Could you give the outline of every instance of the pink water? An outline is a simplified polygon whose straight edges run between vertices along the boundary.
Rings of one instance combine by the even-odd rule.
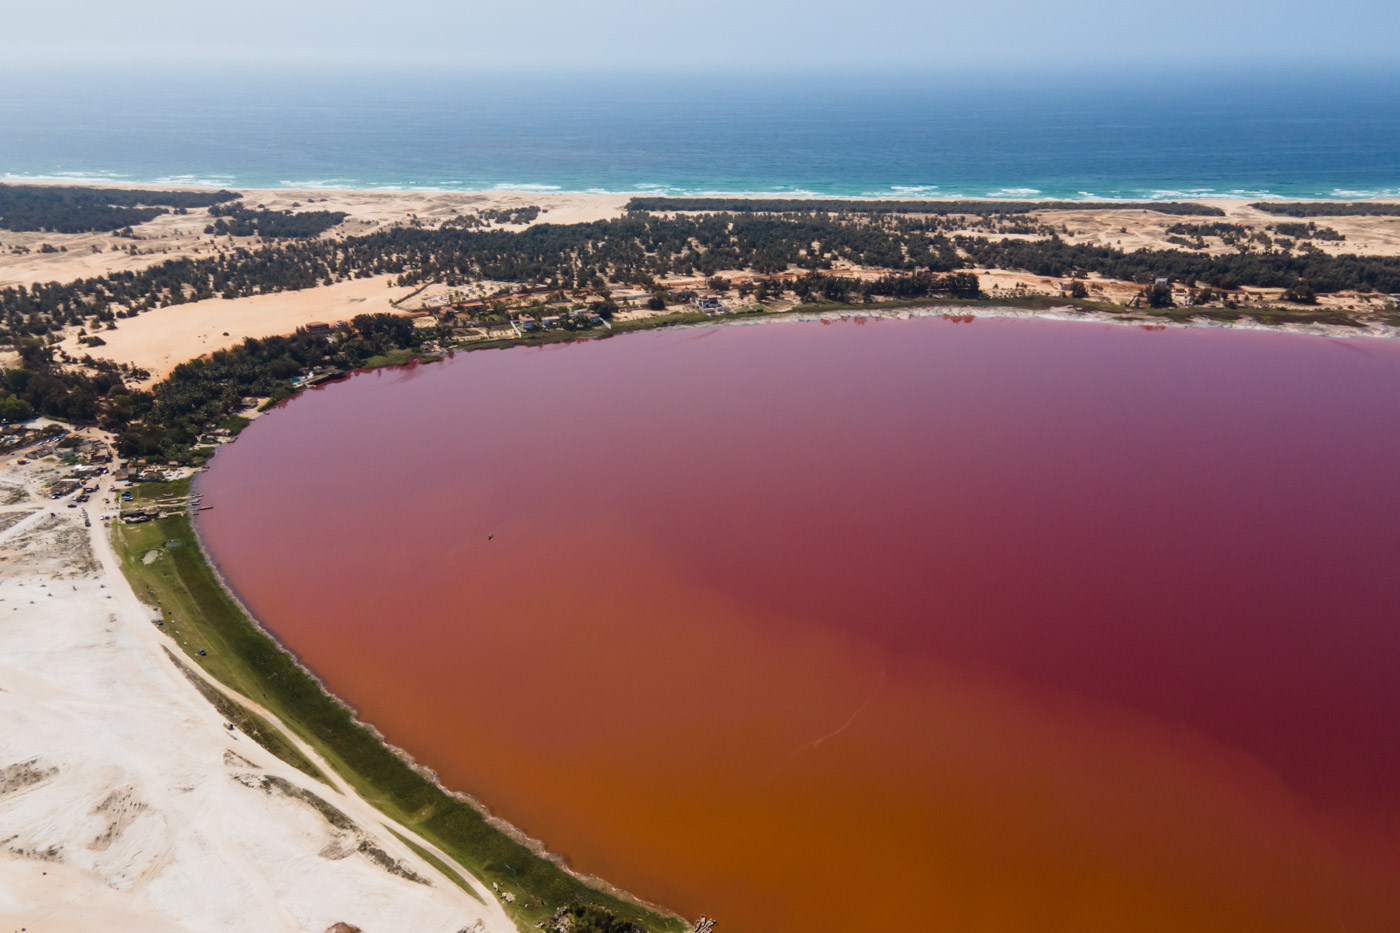
[[[1040,321],[914,319],[796,323],[648,333],[589,343],[466,354],[439,364],[362,374],[291,401],[220,452],[204,481],[203,531],[220,565],[260,618],[389,738],[584,869],[686,913],[719,915],[722,931],[1395,930],[1400,922],[1400,343]]]

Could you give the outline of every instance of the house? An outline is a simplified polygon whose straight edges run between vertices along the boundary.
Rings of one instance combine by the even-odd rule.
[[[557,329],[562,326],[560,316],[555,315],[542,318],[541,323],[545,329]]]
[[[710,313],[717,313],[723,310],[720,299],[716,297],[699,297],[694,300],[694,304],[697,309]]]

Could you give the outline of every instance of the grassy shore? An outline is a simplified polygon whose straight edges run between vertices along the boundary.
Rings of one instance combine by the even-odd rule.
[[[173,644],[216,679],[267,709],[282,724],[313,747],[358,793],[390,817],[420,833],[480,879],[515,894],[515,902],[504,905],[522,930],[530,929],[564,905],[596,903],[622,918],[659,933],[684,930],[684,921],[591,887],[493,824],[472,804],[449,794],[402,759],[334,697],[283,648],[251,620],[227,592],[203,556],[188,514],[182,513],[143,524],[116,526],[114,540],[124,571],[138,595],[163,612]],[[269,723],[253,716],[256,722],[241,720],[252,736],[285,760],[319,779],[316,769]],[[188,482],[137,486],[137,497],[151,499],[188,494]],[[148,564],[141,559],[153,549],[161,556]]]

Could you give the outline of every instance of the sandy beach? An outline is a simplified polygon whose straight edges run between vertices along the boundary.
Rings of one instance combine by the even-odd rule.
[[[189,680],[203,675],[174,658],[152,617],[127,584],[107,537],[108,488],[77,509],[38,495],[55,470],[41,463],[20,467],[9,461],[0,475],[0,616],[0,793],[0,928],[68,933],[177,931],[325,931],[340,923],[364,931],[513,932],[514,926],[489,890],[464,874],[474,898],[394,837],[395,831],[441,857],[441,853],[411,831],[386,819],[337,778],[327,787],[279,760],[226,722]],[[312,749],[292,740],[325,774],[333,773]]]

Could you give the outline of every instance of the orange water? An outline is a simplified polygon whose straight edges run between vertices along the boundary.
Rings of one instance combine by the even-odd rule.
[[[791,324],[650,333],[585,344],[473,353],[439,364],[363,374],[295,399],[221,451],[204,482],[203,532],[224,571],[259,616],[387,737],[585,870],[681,911],[719,916],[721,931],[1376,931],[1400,929],[1400,431],[1400,346],[1388,342],[1037,321],[924,319]]]

